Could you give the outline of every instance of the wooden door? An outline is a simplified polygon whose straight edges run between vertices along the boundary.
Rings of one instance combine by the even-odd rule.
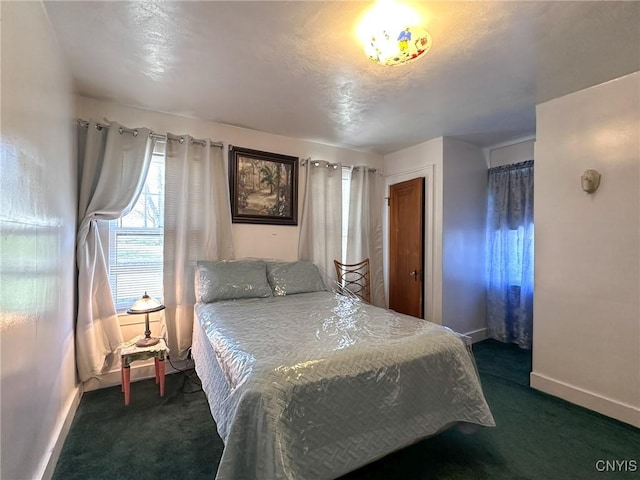
[[[415,179],[391,185],[389,195],[389,308],[398,312],[407,314],[415,317],[424,318],[423,286],[424,218],[424,198],[425,180],[423,176]]]

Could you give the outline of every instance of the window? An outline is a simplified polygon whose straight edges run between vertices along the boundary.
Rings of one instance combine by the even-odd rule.
[[[345,167],[342,170],[342,257],[341,262],[346,264],[346,258],[348,235],[349,216],[350,206],[350,195],[351,173],[351,168]]]
[[[163,256],[164,232],[165,143],[157,143],[152,157],[144,187],[135,205],[127,216],[108,222],[109,280],[116,308],[119,312],[127,309],[146,292],[154,298],[163,299]]]

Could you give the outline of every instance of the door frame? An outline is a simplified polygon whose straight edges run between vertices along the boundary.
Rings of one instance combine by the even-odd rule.
[[[434,261],[436,249],[435,234],[435,184],[434,165],[427,165],[421,168],[385,176],[385,198],[388,198],[391,185],[419,177],[425,177],[424,234],[424,250],[423,255],[424,263],[423,267],[424,277],[423,286],[424,318],[429,321],[440,324],[442,323],[441,307],[441,294],[438,298],[438,293],[441,289],[441,282],[437,285],[435,279],[441,278],[442,267],[440,262],[439,268]],[[385,208],[383,212],[383,267],[385,282],[385,295],[388,307],[389,290],[389,210],[385,203]],[[436,269],[441,272],[438,278]]]

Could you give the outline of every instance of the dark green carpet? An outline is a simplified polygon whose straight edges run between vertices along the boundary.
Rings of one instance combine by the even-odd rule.
[[[531,360],[529,352],[488,339],[473,346],[486,397],[497,422],[496,428],[480,428],[470,435],[451,430],[395,453],[345,476],[343,480],[448,479],[619,479],[640,477],[640,430],[530,389],[528,383]],[[159,398],[154,380],[133,383],[131,405],[124,408],[120,386],[86,393],[83,397],[65,444],[54,475],[58,480],[93,479],[213,479],[223,447],[202,392],[184,393],[197,389],[197,376],[167,375],[167,391],[164,399]],[[597,460],[634,460],[639,469],[635,472],[597,472]]]

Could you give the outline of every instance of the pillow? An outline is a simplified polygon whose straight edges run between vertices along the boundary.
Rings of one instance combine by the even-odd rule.
[[[266,264],[262,261],[197,261],[196,297],[198,302],[209,303],[222,300],[250,298],[262,298],[271,296],[271,290],[266,277]]]
[[[295,262],[267,262],[267,277],[275,296],[281,296],[320,291],[325,291],[326,287],[318,269],[312,262],[306,261],[297,261]]]

